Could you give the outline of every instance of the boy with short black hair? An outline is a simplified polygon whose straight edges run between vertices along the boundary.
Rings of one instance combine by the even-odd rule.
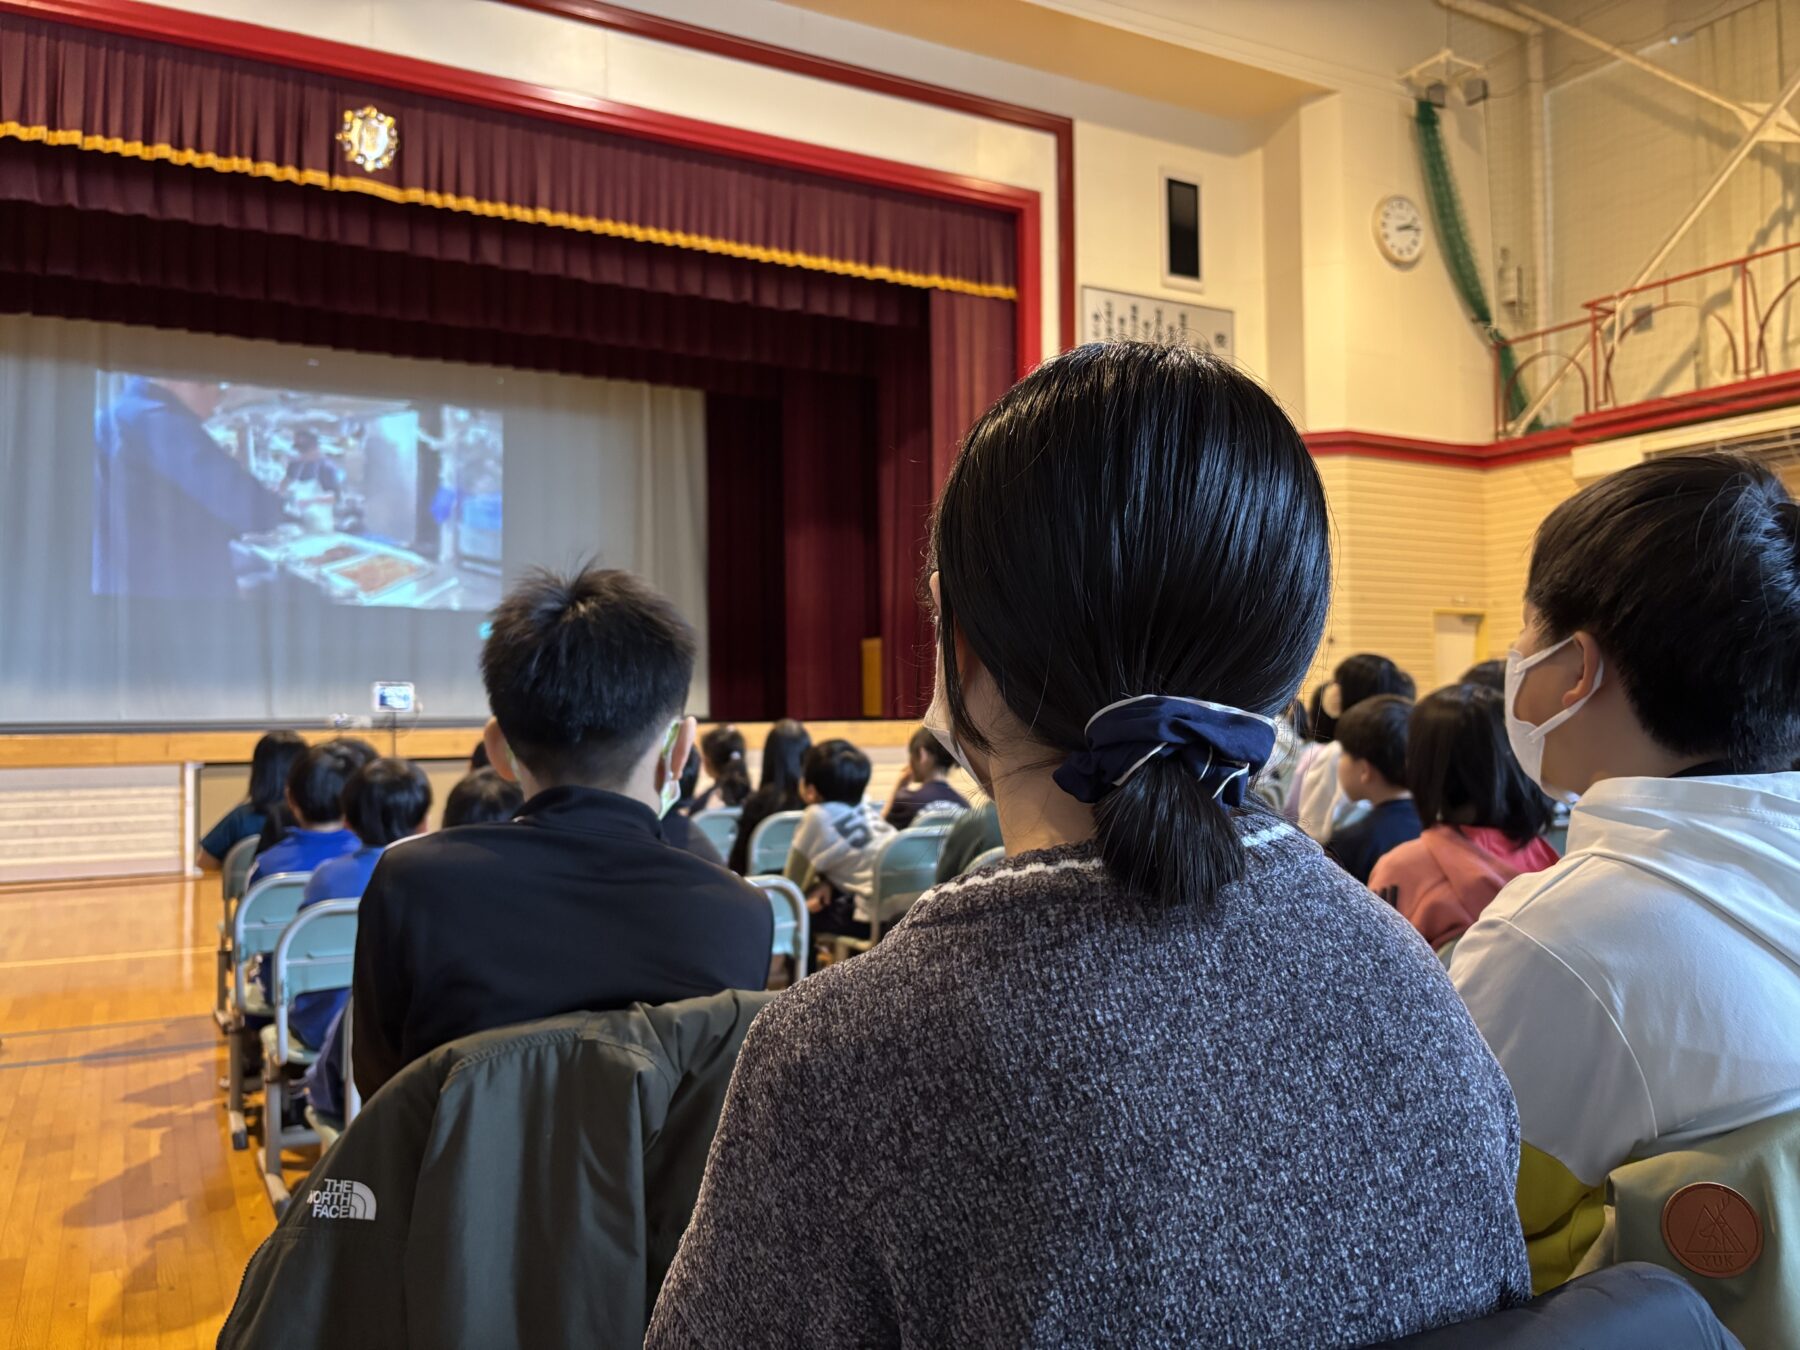
[[[288,823],[284,836],[258,856],[249,878],[249,885],[264,877],[285,873],[311,874],[321,863],[354,851],[358,846],[357,836],[345,825],[342,799],[345,786],[362,762],[355,749],[336,740],[309,747],[297,757],[288,774],[285,801]]]
[[[805,871],[818,878],[808,897],[814,931],[862,937],[870,936],[875,879],[875,860],[882,844],[897,831],[863,800],[873,770],[866,754],[846,740],[832,739],[811,747],[803,762],[801,796],[807,805],[793,842],[788,872]]]
[[[1398,695],[1380,695],[1355,704],[1338,722],[1337,739],[1342,751],[1338,767],[1339,784],[1347,801],[1368,803],[1369,810],[1353,823],[1339,828],[1330,837],[1326,850],[1347,872],[1366,885],[1377,861],[1392,849],[1421,835],[1421,822],[1406,783],[1407,730],[1412,704]]]
[[[1800,1103],[1800,773],[1789,770],[1800,748],[1800,508],[1765,466],[1714,452],[1649,460],[1589,486],[1555,509],[1540,528],[1530,564],[1522,633],[1508,659],[1505,717],[1509,743],[1526,774],[1552,795],[1578,794],[1562,862],[1508,883],[1459,941],[1450,976],[1512,1082],[1524,1141],[1517,1200],[1539,1290],[1565,1281],[1603,1229],[1607,1175],[1625,1161],[1757,1123]]]
[[[446,830],[390,852],[377,864],[360,909],[355,976],[353,1057],[357,1087],[368,1096],[415,1057],[463,1035],[571,1011],[617,1009],[635,1002],[660,1003],[765,985],[773,939],[773,915],[767,899],[741,880],[667,844],[659,821],[679,794],[678,775],[695,743],[695,720],[683,715],[698,644],[692,628],[663,596],[628,572],[591,569],[569,577],[534,570],[515,585],[494,613],[480,663],[493,716],[484,735],[492,765],[521,784],[526,800],[513,820]]]

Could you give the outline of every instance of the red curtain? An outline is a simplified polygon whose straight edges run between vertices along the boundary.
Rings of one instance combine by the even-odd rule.
[[[869,452],[874,438],[875,389],[872,381],[791,371],[785,378],[782,404],[783,544],[788,715],[815,718],[853,718],[862,715],[861,643],[880,633],[879,570],[873,547],[877,532],[875,456]]]
[[[884,687],[888,715],[905,718],[918,717],[929,703],[934,675],[933,629],[921,597],[932,509],[966,429],[1014,381],[1015,353],[1013,305],[988,299],[933,292],[927,333],[888,332],[879,407],[880,552]]]
[[[786,622],[783,418],[780,400],[713,394],[706,401],[708,521],[708,590],[711,703],[716,714],[742,720],[774,720],[788,715]]]
[[[384,220],[357,208],[397,201],[446,232],[440,250],[467,249],[466,261],[518,267],[505,250],[538,245],[480,228],[510,220],[525,223],[546,241],[629,240],[780,267],[778,271],[835,273],[923,287],[946,285],[1011,298],[1016,268],[1013,223],[1008,214],[746,161],[212,53],[0,14],[0,137],[38,142],[69,174],[57,187],[81,200],[55,202],[383,248]],[[392,162],[380,167],[359,166],[339,139],[348,115],[371,105],[395,121]],[[53,181],[10,164],[0,174],[2,196],[50,191]],[[299,184],[303,199],[270,198],[253,187]],[[140,173],[159,161],[173,170],[155,177]]]
[[[1012,218],[985,211],[168,46],[0,15],[0,309],[681,385],[709,390],[710,596],[715,713],[737,717],[856,717],[862,712],[862,640],[881,637],[887,712],[916,716],[931,693],[931,633],[917,600],[931,505],[963,431],[1014,376],[1014,303],[971,292],[1011,292],[1015,266]],[[399,119],[400,151],[391,166],[370,173],[348,165],[334,139],[344,111],[372,103]]]

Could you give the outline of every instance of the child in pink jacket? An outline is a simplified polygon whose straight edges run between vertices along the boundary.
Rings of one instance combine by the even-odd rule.
[[[1520,874],[1543,870],[1559,860],[1558,852],[1542,837],[1551,820],[1552,805],[1524,773],[1509,747],[1504,725],[1502,696],[1485,687],[1463,684],[1437,691],[1419,702],[1410,717],[1407,779],[1424,831],[1418,839],[1399,845],[1376,862],[1368,885],[1391,901],[1436,950],[1462,936],[1503,886]]]

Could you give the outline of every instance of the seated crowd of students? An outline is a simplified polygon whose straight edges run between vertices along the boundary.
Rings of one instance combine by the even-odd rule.
[[[249,799],[201,842],[203,863],[270,821],[282,822],[257,870],[311,871],[307,901],[361,895],[352,1006],[354,1081],[366,1097],[433,1049],[488,1028],[765,986],[775,922],[767,899],[743,880],[757,824],[799,810],[789,863],[819,933],[882,939],[775,997],[743,1040],[694,1212],[649,1321],[647,1345],[1374,1344],[1499,1313],[1605,1261],[1607,1177],[1628,1160],[1800,1109],[1800,571],[1800,509],[1768,470],[1720,453],[1669,457],[1622,471],[1565,501],[1538,533],[1516,650],[1424,698],[1391,659],[1351,655],[1301,714],[1294,699],[1322,637],[1330,589],[1327,503],[1304,442],[1266,392],[1227,364],[1183,347],[1085,346],[1042,365],[974,424],[952,469],[933,520],[930,577],[938,642],[936,695],[886,803],[869,801],[869,756],[787,720],[770,730],[753,788],[743,734],[684,716],[696,637],[667,600],[624,572],[531,575],[496,610],[483,653],[487,761],[452,792],[444,830],[420,836],[431,793],[420,770],[344,739],[305,749],[285,734],[259,745]],[[937,884],[892,928],[875,911],[875,855],[896,830],[947,820]],[[687,816],[723,806],[741,813],[724,863]],[[317,994],[295,1027],[321,1044],[344,996]],[[985,791],[974,810],[947,780],[959,764]],[[1004,840],[1005,862],[969,870]]]

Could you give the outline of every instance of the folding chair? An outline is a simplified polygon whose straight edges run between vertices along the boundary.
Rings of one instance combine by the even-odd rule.
[[[1006,852],[1004,846],[997,846],[983,852],[972,859],[963,870],[961,874],[965,876],[999,862],[1005,858]]]
[[[233,994],[227,1024],[229,1043],[228,1107],[233,1148],[240,1150],[248,1148],[248,1132],[245,1119],[246,1065],[253,1050],[246,1033],[248,1016],[271,1016],[274,1010],[262,999],[260,989],[247,988],[246,965],[253,956],[273,953],[285,928],[298,910],[310,873],[281,873],[259,879],[238,904],[232,923]]]
[[[750,875],[781,874],[785,868],[793,840],[803,815],[800,811],[773,813],[758,824],[752,834],[750,842],[748,869]]]
[[[265,1187],[279,1218],[290,1196],[282,1168],[283,1147],[318,1143],[320,1137],[311,1129],[285,1130],[283,1116],[287,1066],[311,1064],[318,1052],[291,1038],[289,1027],[290,1008],[299,994],[349,989],[353,975],[358,899],[324,901],[298,912],[283,931],[273,953],[271,996],[275,1022],[261,1028],[263,1107],[261,1116],[262,1156]]]
[[[935,884],[937,865],[951,827],[947,824],[920,825],[899,832],[884,843],[877,855],[875,869],[875,892],[870,944],[879,941],[882,929],[901,918],[917,899]]]
[[[726,807],[702,811],[691,818],[691,824],[704,835],[717,851],[721,858],[729,858],[737,836],[742,807]]]
[[[883,929],[901,918],[917,899],[935,884],[937,864],[951,827],[946,825],[916,825],[895,834],[882,845],[876,857],[870,938],[836,937],[833,941],[835,952],[840,958],[867,950],[880,940]]]
[[[757,876],[748,879],[765,892],[773,908],[775,923],[772,956],[786,956],[794,962],[794,983],[806,976],[810,954],[810,915],[803,893],[793,882],[778,876]]]
[[[231,846],[221,864],[222,917],[218,927],[218,954],[215,993],[214,1018],[222,1031],[227,1028],[229,1020],[228,988],[231,965],[231,936],[234,905],[242,899],[250,871],[254,865],[259,840],[258,836],[248,836]]]

